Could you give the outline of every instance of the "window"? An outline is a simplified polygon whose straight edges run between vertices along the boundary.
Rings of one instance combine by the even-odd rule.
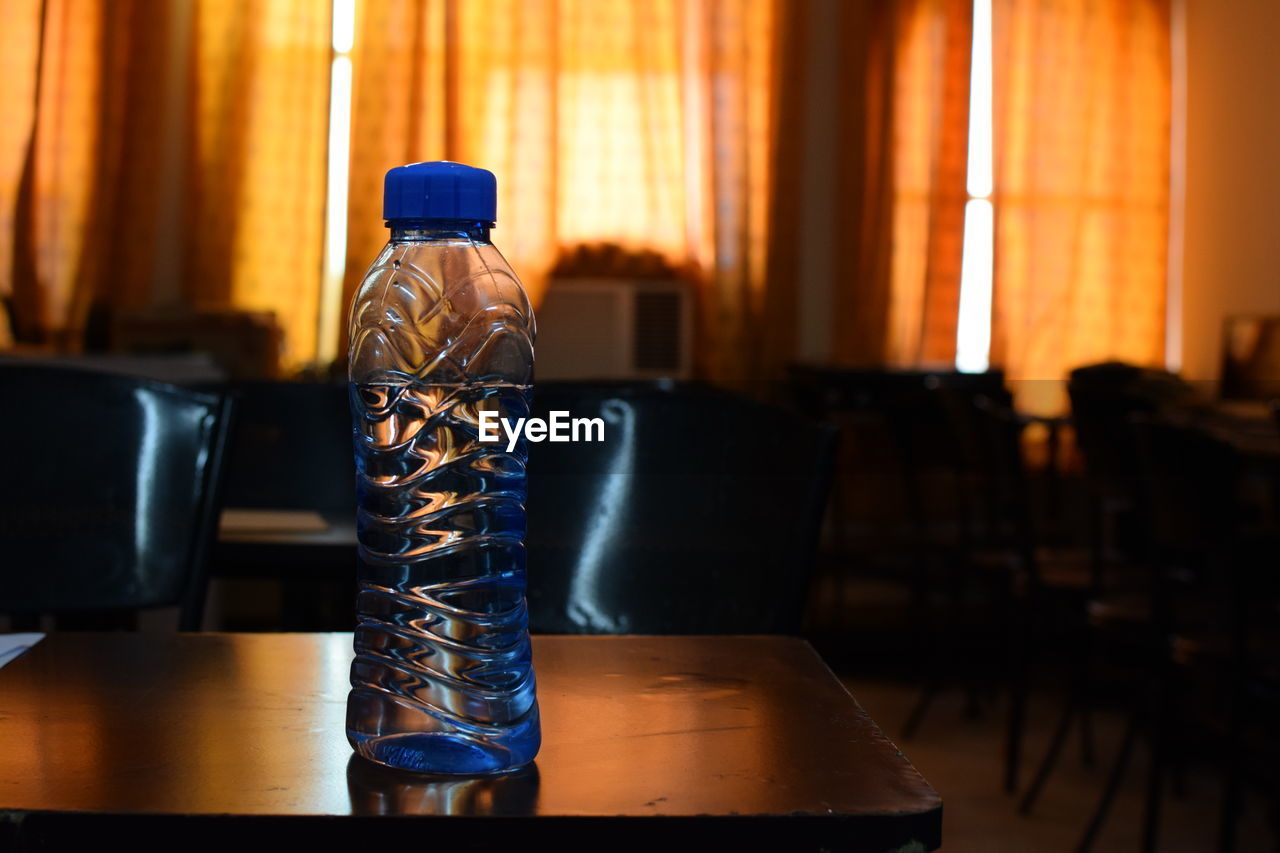
[[[988,369],[991,337],[994,255],[994,212],[991,197],[993,190],[993,144],[992,15],[991,0],[974,0],[968,141],[967,187],[968,199],[965,210],[959,310],[956,339],[956,368],[962,372],[983,372]]]
[[[346,262],[351,115],[352,64],[350,54],[354,45],[355,23],[355,0],[332,0],[332,58],[326,182],[326,209],[323,271],[318,317],[317,340],[317,360],[321,363],[331,362],[336,355],[337,340],[331,332],[338,324]]]

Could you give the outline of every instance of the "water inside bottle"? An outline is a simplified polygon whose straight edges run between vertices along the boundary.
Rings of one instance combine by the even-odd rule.
[[[379,763],[428,773],[475,774],[498,772],[525,765],[537,752],[540,735],[524,595],[525,441],[506,453],[506,442],[482,443],[478,440],[479,411],[494,410],[507,419],[528,417],[530,387],[507,383],[431,385],[403,376],[389,376],[382,382],[351,384],[357,482],[360,568],[355,648],[347,722],[347,735],[358,754]]]

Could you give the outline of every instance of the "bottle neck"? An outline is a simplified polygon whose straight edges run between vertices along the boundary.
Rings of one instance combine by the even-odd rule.
[[[386,224],[391,230],[390,242],[395,243],[413,243],[450,242],[489,243],[491,224],[483,221],[443,219],[431,220],[400,220],[390,221]]]

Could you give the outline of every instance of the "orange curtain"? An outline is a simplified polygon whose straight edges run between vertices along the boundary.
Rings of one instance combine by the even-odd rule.
[[[0,105],[4,109],[5,121],[0,123],[0,233],[7,237],[0,240],[0,346],[12,346],[10,327],[11,304],[20,299],[32,300],[32,294],[24,293],[19,297],[15,274],[16,248],[13,238],[20,210],[18,202],[25,166],[28,160],[34,117],[40,43],[40,0],[3,0],[0,4],[0,17],[7,23],[0,31],[0,74],[6,85],[0,89]]]
[[[389,167],[418,160],[447,159],[483,166],[499,176],[497,241],[537,302],[558,254],[584,243],[609,241],[629,249],[657,249],[674,265],[691,269],[700,282],[703,323],[701,370],[712,376],[751,375],[758,367],[747,354],[769,304],[765,273],[774,122],[777,12],[771,0],[366,0],[359,8],[354,68],[347,280],[347,299],[387,236],[381,220],[381,178]]]
[[[314,356],[322,249],[330,51],[329,4],[305,0],[195,0],[188,15],[178,15],[180,4],[150,0],[2,0],[1,61],[7,83],[0,93],[7,121],[0,133],[0,223],[13,238],[0,243],[0,295],[7,298],[20,341],[74,350],[80,346],[91,306],[137,307],[151,304],[160,253],[177,253],[185,300],[199,307],[273,311],[286,332],[284,363],[294,366]],[[169,109],[184,103],[188,112],[175,127],[188,129],[187,139],[166,136]],[[166,203],[184,220],[172,247],[164,246]],[[178,167],[168,175],[164,164],[175,157]]]
[[[953,362],[961,264],[968,128],[969,74],[972,34],[972,0],[897,0],[879,4],[839,4],[842,31],[848,35],[843,76],[864,84],[850,93],[840,123],[841,148],[852,155],[838,166],[843,198],[852,200],[837,218],[847,278],[835,283],[832,352],[835,361],[853,364],[915,365]]]
[[[0,93],[7,119],[0,135],[0,225],[12,239],[0,242],[0,269],[6,273],[0,291],[9,297],[20,342],[72,349],[78,348],[93,302],[135,306],[145,301],[150,283],[158,184],[155,168],[161,158],[156,127],[161,122],[170,5],[140,0],[121,0],[108,4],[86,0],[9,0],[3,4],[5,87]]]
[[[1113,358],[1143,364],[1160,364],[1163,360],[1167,255],[1170,98],[1169,10],[1167,0],[1059,0],[1051,3],[997,0],[994,5],[995,169],[996,252],[992,360],[1013,380],[1060,380],[1074,366]],[[1042,382],[1050,399],[1029,405],[1042,409],[1062,400],[1057,388]]]
[[[10,0],[4,4],[4,62],[10,74],[2,91],[6,117],[3,147],[4,202],[12,225],[12,242],[6,247],[8,280],[6,286],[19,341],[60,344],[73,337],[84,320],[77,308],[82,290],[88,222],[92,205],[99,138],[99,103],[102,78],[104,11],[94,0],[49,0],[45,3]]]
[[[121,0],[103,5],[101,83],[99,90],[97,155],[84,179],[93,192],[85,242],[86,253],[79,290],[70,310],[82,322],[94,304],[118,309],[137,308],[150,304],[156,271],[156,254],[163,230],[164,165],[177,157],[166,148],[166,112],[169,92],[186,84],[171,66],[175,4],[144,0]]]
[[[191,129],[189,151],[185,282],[187,298],[196,306],[273,312],[285,333],[282,363],[293,368],[315,357],[323,249],[331,53],[331,4],[314,0],[197,0],[193,33]]]

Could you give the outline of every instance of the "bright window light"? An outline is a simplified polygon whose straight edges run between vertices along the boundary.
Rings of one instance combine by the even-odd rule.
[[[349,154],[352,66],[349,57],[336,57],[332,67],[329,133],[328,184],[325,268],[327,273],[343,274],[345,266]]]
[[[964,231],[962,273],[956,353],[956,367],[959,372],[978,373],[988,370],[991,326],[993,262],[993,205],[988,199],[972,199],[966,203]]]
[[[991,0],[975,0],[974,11],[971,74],[967,184],[968,194],[974,198],[986,198],[992,193],[993,183],[992,41]]]
[[[333,0],[332,13],[332,44],[334,53],[341,55],[351,52],[354,42],[355,0]]]
[[[346,261],[347,215],[349,175],[349,149],[351,114],[352,63],[348,54],[353,47],[355,0],[333,0],[332,11],[334,56],[332,61],[328,137],[327,188],[324,260],[317,333],[317,357],[322,364],[332,361],[337,355],[337,334]]]
[[[989,197],[993,190],[993,109],[991,0],[974,0],[973,40],[972,44],[967,188],[970,199],[966,205],[956,349],[956,369],[962,372],[984,372],[989,368],[994,251],[994,233],[993,208]]]

